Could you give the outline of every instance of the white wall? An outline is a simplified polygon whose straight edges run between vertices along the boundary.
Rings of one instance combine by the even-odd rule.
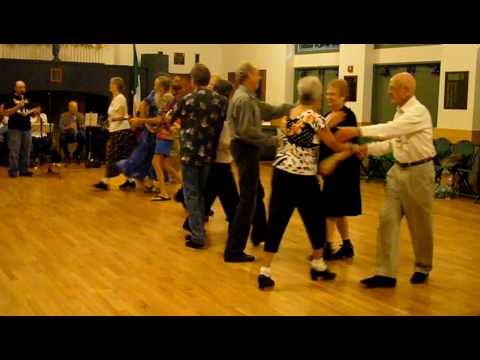
[[[473,130],[474,120],[474,105],[478,100],[480,93],[475,91],[477,86],[478,74],[478,57],[479,49],[475,46],[467,44],[447,44],[442,45],[441,60],[441,69],[439,103],[437,128],[465,130]],[[467,110],[450,110],[444,109],[445,72],[449,71],[469,71],[468,96]]]
[[[469,130],[480,130],[480,48],[478,44],[452,44],[374,49],[372,44],[341,44],[339,52],[294,55],[294,44],[137,44],[138,57],[143,53],[157,53],[161,51],[170,56],[169,63],[169,71],[173,73],[188,73],[194,64],[195,54],[200,53],[200,62],[207,65],[213,74],[217,73],[227,77],[228,72],[234,71],[241,62],[250,61],[259,68],[267,70],[266,101],[275,104],[293,101],[294,68],[309,67],[325,67],[338,66],[340,78],[348,74],[347,67],[352,64],[354,68],[352,75],[358,75],[357,102],[347,104],[356,112],[359,121],[368,122],[371,115],[373,64],[441,62],[441,70],[437,127],[446,129]],[[469,97],[467,110],[443,110],[445,71],[469,71]],[[101,53],[106,64],[132,65],[133,57],[133,44],[107,44]],[[186,65],[173,65],[173,52],[185,52]]]
[[[372,101],[371,93],[372,89],[373,64],[421,63],[426,62],[441,62],[441,68],[437,128],[464,130],[473,130],[480,129],[480,71],[479,46],[472,44],[451,44],[374,49],[372,45],[364,44],[341,44],[339,52],[333,53],[306,54],[296,55],[294,61],[295,67],[314,67],[339,66],[339,76],[342,77],[347,74],[346,66],[351,65],[355,66],[352,75],[358,75],[357,102],[348,104],[356,113],[360,121],[366,122],[370,121]],[[447,110],[443,109],[445,85],[445,71],[469,71],[469,94],[467,110]]]
[[[266,101],[274,105],[293,101],[293,71],[294,59],[293,44],[226,44],[222,46],[223,70],[223,76],[227,78],[228,72],[234,72],[238,66],[245,61],[249,61],[260,69],[267,69],[266,94]]]
[[[339,67],[339,78],[342,78],[346,75],[352,76],[357,76],[357,98],[355,102],[348,102],[347,104],[357,116],[357,121],[361,123],[370,121],[371,112],[373,69],[373,44],[343,44],[340,46]],[[348,70],[348,66],[353,66],[353,70],[350,74]]]
[[[155,54],[160,51],[169,56],[169,72],[183,74],[189,73],[195,62],[195,54],[200,54],[200,62],[208,66],[213,74],[222,73],[222,46],[217,44],[136,44],[138,60],[141,61],[141,54]],[[114,49],[114,59],[113,64],[122,65],[133,65],[133,44],[110,44]],[[174,61],[173,56],[175,52],[181,52],[185,53],[185,65],[174,65]]]
[[[443,53],[443,45],[431,45],[425,46],[400,47],[394,48],[375,49],[373,55],[373,64],[388,64],[407,63],[430,62],[440,61]]]
[[[327,53],[304,54],[296,55],[294,61],[294,68],[311,67],[315,67],[319,66],[323,67],[338,66],[339,64],[339,52],[325,52]]]
[[[475,92],[476,96],[474,98],[474,113],[473,130],[480,130],[480,47],[479,47],[477,55],[476,85]]]

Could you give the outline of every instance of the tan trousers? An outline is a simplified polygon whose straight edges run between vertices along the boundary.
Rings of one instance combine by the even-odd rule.
[[[408,168],[402,168],[395,164],[390,170],[387,175],[386,195],[384,207],[380,215],[380,220],[377,237],[377,275],[395,277],[398,269],[400,230],[401,220],[405,214],[411,236],[415,259],[415,271],[426,273],[432,270],[433,244],[432,210],[435,187],[433,161],[427,163]]]

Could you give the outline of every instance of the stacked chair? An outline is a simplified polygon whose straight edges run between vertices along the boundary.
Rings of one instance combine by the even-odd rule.
[[[455,144],[451,144],[449,140],[444,138],[438,138],[434,142],[437,153],[435,160],[435,178],[437,185],[436,197],[443,197],[447,191],[453,196],[460,196],[473,197],[479,199],[479,195],[475,188],[478,183],[479,161],[479,149],[471,142],[467,140],[462,140]],[[442,176],[446,170],[453,179],[450,189],[445,189],[441,184]]]
[[[388,154],[383,156],[378,157],[378,156],[369,155],[367,159],[362,162],[362,172],[368,183],[373,179],[386,180],[386,175],[395,162],[393,154]],[[358,139],[358,144],[364,144],[374,141],[368,138],[362,137]]]

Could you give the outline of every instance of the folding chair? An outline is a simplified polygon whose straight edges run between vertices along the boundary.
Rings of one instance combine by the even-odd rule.
[[[369,177],[368,179],[369,172],[368,165],[369,161],[368,157],[367,157],[360,162],[361,172],[362,177],[364,177],[368,180],[366,181],[369,182]],[[363,137],[359,137],[357,141],[358,145],[361,145],[366,144],[370,142],[368,139],[368,138]]]
[[[369,159],[368,164],[368,171],[367,182],[374,178],[376,179],[385,180],[388,172],[393,165],[394,165],[395,161],[393,154],[388,154],[380,157],[370,155],[368,159]]]
[[[448,169],[454,177],[454,181],[453,192],[456,195],[461,195],[469,197],[476,197],[477,194],[470,184],[470,176],[474,175],[473,168],[477,156],[477,152],[473,143],[467,140],[463,140],[451,146],[452,147],[451,156],[455,156],[459,159],[453,166]]]
[[[435,171],[435,181],[439,187],[441,184],[441,180],[443,172],[445,169],[444,162],[447,157],[451,154],[451,148],[452,144],[448,139],[444,138],[434,139],[434,144],[437,154],[434,159]]]

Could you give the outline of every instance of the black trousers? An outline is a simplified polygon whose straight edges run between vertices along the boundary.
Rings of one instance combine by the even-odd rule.
[[[68,144],[73,143],[77,143],[77,146],[72,157],[76,158],[80,158],[84,147],[86,143],[86,139],[85,130],[81,129],[76,132],[70,131],[63,132],[60,136],[60,144],[64,153],[65,157],[70,158],[70,153],[68,148]]]
[[[313,176],[295,175],[278,169],[274,169],[272,181],[272,191],[269,208],[268,234],[264,249],[266,252],[277,253],[284,233],[295,208],[299,211],[301,217],[308,234],[313,249],[322,249],[326,240],[326,219],[322,211],[321,196],[321,192],[317,177]]]
[[[234,218],[236,208],[239,202],[239,196],[236,183],[229,163],[213,163],[211,166],[205,192],[204,196],[205,202],[205,213],[207,215],[218,195],[228,222],[231,223]]]
[[[232,153],[239,172],[240,198],[235,214],[234,220],[231,224],[228,238],[224,254],[227,256],[234,256],[243,252],[246,246],[251,227],[253,223],[252,240],[257,243],[266,239],[267,231],[267,227],[266,212],[263,200],[265,193],[260,181],[260,149],[256,146],[244,142],[236,139],[232,141],[231,146]]]
[[[42,137],[32,137],[32,143],[33,147],[31,156],[35,161],[38,160],[40,164],[49,161],[48,158],[52,156],[51,146],[52,148],[52,138],[49,136],[44,136]]]

